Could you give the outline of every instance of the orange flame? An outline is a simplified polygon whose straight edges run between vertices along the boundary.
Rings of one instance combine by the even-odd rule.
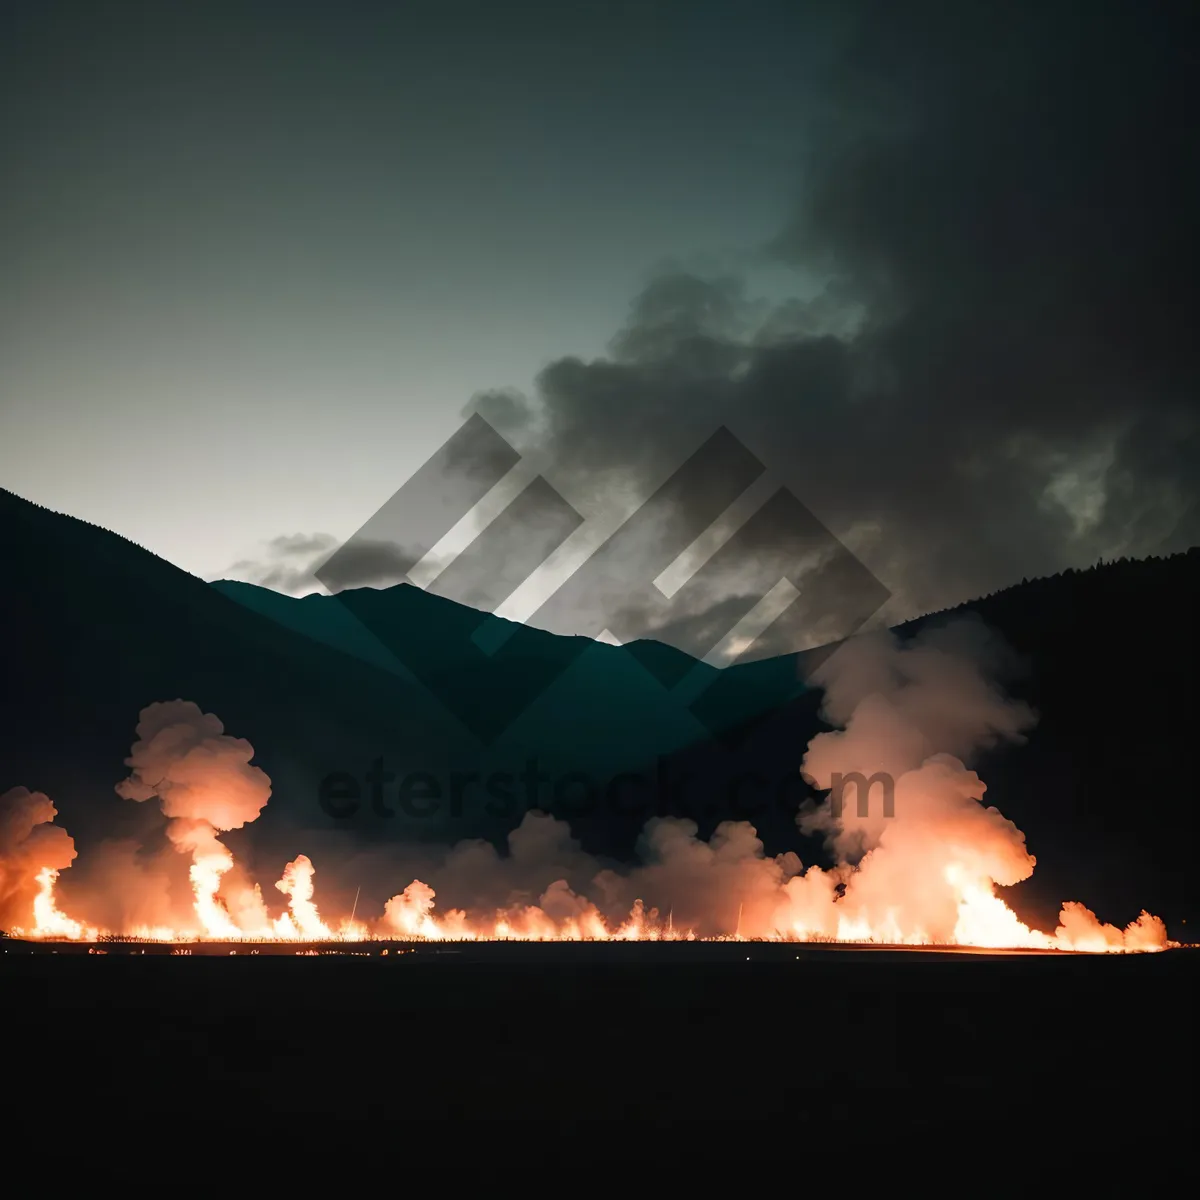
[[[274,886],[289,897],[290,912],[282,915],[275,923],[275,932],[279,938],[287,940],[324,940],[332,937],[332,933],[322,920],[312,899],[314,892],[313,876],[315,872],[312,862],[304,855],[300,855],[286,866],[282,877]]]
[[[33,904],[34,921],[33,936],[41,938],[61,938],[94,941],[98,936],[98,931],[67,916],[59,910],[55,896],[55,887],[59,874],[57,869],[47,867],[38,872],[36,877],[38,888]]]
[[[1061,950],[1092,953],[1159,951],[1171,946],[1163,920],[1144,911],[1124,929],[1101,923],[1090,909],[1074,901],[1064,904],[1054,934],[1028,928],[996,893],[997,874],[1008,884],[1030,872],[1034,860],[1023,851],[1011,862],[960,831],[950,841],[919,842],[920,831],[905,833],[898,820],[888,843],[919,847],[901,859],[898,872],[880,849],[869,852],[856,867],[802,869],[794,854],[765,859],[752,827],[742,822],[721,826],[710,843],[680,837],[680,821],[659,842],[683,847],[686,868],[713,868],[705,897],[722,905],[724,930],[676,919],[635,899],[624,918],[612,919],[560,878],[548,885],[534,904],[525,896],[502,908],[471,913],[457,908],[436,912],[436,890],[417,878],[386,902],[378,922],[355,920],[355,914],[329,925],[315,903],[315,867],[303,853],[288,863],[275,887],[288,898],[288,910],[271,921],[256,885],[237,884],[243,903],[226,904],[220,889],[235,864],[233,855],[206,822],[174,822],[172,841],[193,856],[189,869],[197,926],[189,930],[160,924],[120,930],[119,935],[163,942],[260,940],[297,942],[387,940],[655,941],[718,940],[830,941],[904,946],[945,945],[987,949]],[[12,931],[22,936],[94,941],[103,936],[98,929],[61,911],[54,893],[60,870],[45,866],[36,873],[32,929]],[[988,821],[1004,819],[992,808]],[[933,776],[912,775],[915,784]]]
[[[1145,912],[1123,929],[1100,923],[1093,912],[1077,902],[1065,903],[1054,935],[1028,928],[995,893],[993,881],[972,874],[961,864],[950,864],[944,875],[955,897],[957,915],[952,942],[942,943],[920,928],[908,927],[897,910],[872,918],[834,902],[813,906],[814,894],[833,896],[834,874],[815,867],[789,880],[772,901],[739,913],[736,925],[723,934],[703,935],[636,901],[624,921],[608,922],[591,903],[579,899],[578,913],[553,916],[542,906],[571,891],[562,880],[548,889],[540,904],[520,904],[488,914],[471,915],[458,908],[436,915],[434,889],[417,879],[388,901],[374,931],[368,923],[343,919],[336,934],[321,917],[313,898],[315,868],[302,854],[288,864],[275,887],[289,897],[289,908],[266,933],[238,926],[215,893],[233,858],[199,856],[190,871],[202,933],[163,926],[140,926],[121,932],[137,939],[164,942],[255,940],[272,941],[361,941],[373,938],[436,941],[510,940],[529,941],[707,941],[752,940],[856,943],[903,946],[946,944],[965,948],[1051,950],[1097,953],[1160,951],[1171,946],[1162,920]],[[102,932],[61,912],[55,898],[56,869],[46,868],[38,872],[32,929],[13,929],[19,937],[97,941]]]

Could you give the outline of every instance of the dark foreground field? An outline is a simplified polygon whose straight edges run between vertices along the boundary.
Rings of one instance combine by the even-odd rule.
[[[1096,1136],[1191,1126],[1195,1043],[1194,986],[1200,961],[1195,950],[1144,956],[1001,956],[807,950],[749,946],[663,946],[646,955],[620,947],[491,947],[481,955],[425,952],[354,957],[0,954],[0,984],[11,1027],[26,1030],[25,1046],[10,1047],[10,1090],[22,1109],[94,1127],[109,1114],[137,1115],[138,1122],[206,1127],[235,1113],[246,1126],[412,1121],[423,1118],[556,1121],[704,1118],[719,1121],[846,1122],[861,1132],[1005,1123],[1051,1139],[1066,1125],[1093,1125]]]

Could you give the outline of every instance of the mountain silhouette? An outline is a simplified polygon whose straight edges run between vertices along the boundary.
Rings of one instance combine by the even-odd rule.
[[[668,647],[652,644],[630,649],[515,626],[502,670],[483,678],[471,634],[490,617],[409,586],[296,600],[245,584],[210,585],[118,535],[0,491],[0,541],[9,585],[3,589],[5,713],[0,750],[8,777],[51,794],[75,836],[137,825],[145,816],[113,795],[142,708],[153,701],[182,697],[219,716],[230,733],[250,740],[274,784],[274,799],[255,829],[256,842],[275,826],[338,830],[318,803],[321,780],[336,772],[362,776],[377,759],[399,772],[515,770],[534,758],[545,771],[603,773],[691,745],[710,731],[682,705],[664,702],[664,688],[643,663],[663,668],[681,659],[703,674],[717,674]],[[369,840],[434,840],[501,833],[514,821],[482,811],[459,818],[405,820],[403,813],[354,829]],[[726,724],[803,690],[792,676],[725,713]],[[459,716],[470,705],[500,714],[499,735],[483,740]],[[545,689],[529,692],[527,676]]]
[[[796,848],[806,862],[821,860],[822,849],[797,834],[794,809],[809,794],[797,771],[808,740],[821,729],[820,694],[802,683],[820,651],[716,670],[658,642],[618,647],[511,625],[408,585],[297,599],[238,582],[206,583],[111,532],[0,491],[4,720],[0,727],[0,789],[21,784],[50,794],[84,855],[100,839],[143,836],[162,818],[115,795],[142,707],[181,696],[218,715],[229,733],[248,739],[273,782],[273,800],[254,827],[228,836],[246,862],[325,848],[335,886],[353,888],[351,873],[388,846],[502,837],[521,813],[473,800],[422,815],[375,803],[366,775],[376,763],[395,775],[516,773],[533,759],[547,777],[584,776],[599,791],[630,771],[656,780],[651,808],[538,804],[567,818],[587,850],[616,858],[629,856],[647,816],[671,813],[693,817],[704,835],[731,816],[753,820],[770,853]],[[1163,916],[1176,937],[1194,910],[1195,781],[1191,777],[1200,549],[1165,558],[1122,560],[1029,582],[901,626],[904,635],[970,611],[1001,633],[1025,667],[1004,684],[1040,714],[1026,745],[992,753],[977,764],[992,803],[1022,828],[1039,863],[1033,878],[1006,897],[1024,918],[1052,926],[1061,899],[1084,899],[1106,920],[1128,921],[1142,905]],[[323,783],[335,775],[357,779],[360,801],[352,819],[333,815],[321,801]],[[749,772],[771,783],[755,811],[729,811],[730,782]]]

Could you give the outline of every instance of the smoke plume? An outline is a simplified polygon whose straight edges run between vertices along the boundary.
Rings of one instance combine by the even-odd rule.
[[[217,894],[223,876],[233,867],[233,854],[219,841],[218,833],[238,829],[257,819],[271,796],[270,780],[262,770],[249,764],[254,752],[250,742],[227,735],[218,717],[204,713],[193,702],[180,700],[150,704],[140,715],[136,741],[126,762],[132,774],[115,788],[120,796],[139,802],[157,798],[168,823],[167,835],[178,851],[192,856],[191,878],[196,898],[196,913],[206,933],[232,935],[240,932]]]
[[[1093,950],[1162,948],[1167,942],[1163,923],[1145,912],[1124,930],[1102,924],[1083,904],[1066,903],[1053,936],[1026,928],[995,891],[1029,878],[1037,864],[1021,831],[996,808],[983,802],[987,786],[967,764],[981,749],[1021,740],[1037,718],[1027,705],[1004,696],[987,676],[1007,655],[983,624],[968,618],[903,642],[889,633],[854,638],[823,662],[811,680],[824,690],[824,716],[838,728],[813,738],[802,761],[803,774],[828,797],[797,817],[804,832],[823,834],[834,865],[805,867],[794,851],[768,856],[752,824],[725,821],[706,842],[692,821],[665,817],[649,821],[639,844],[641,863],[629,869],[606,866],[582,853],[563,821],[531,812],[510,836],[506,857],[485,842],[463,842],[427,872],[434,885],[417,880],[387,903],[384,926],[406,936],[448,936],[474,930],[485,936],[592,936],[591,929],[617,930],[615,936],[737,936]],[[439,897],[454,908],[444,921],[433,913]]]
[[[258,884],[238,865],[218,834],[253,823],[271,796],[270,780],[252,764],[253,746],[228,735],[217,718],[182,699],[143,709],[119,794],[135,801],[159,800],[173,849],[188,856],[194,913],[182,924],[172,912],[169,869],[131,843],[109,843],[81,896],[105,878],[120,897],[102,907],[123,932],[169,940],[190,936],[317,941],[337,937],[584,939],[765,938],[1106,951],[1161,949],[1168,944],[1162,921],[1144,912],[1124,929],[1103,923],[1082,903],[1065,903],[1053,935],[1025,927],[995,891],[1028,878],[1037,863],[1019,829],[984,798],[986,786],[968,763],[982,748],[1020,740],[1036,718],[1026,705],[1005,697],[988,679],[1005,652],[980,623],[962,620],[904,642],[891,635],[862,635],[823,660],[812,679],[824,691],[824,715],[835,728],[812,739],[798,767],[826,798],[798,814],[802,830],[823,835],[832,865],[805,865],[793,850],[769,856],[754,827],[745,821],[723,822],[706,842],[689,819],[658,818],[646,823],[635,866],[603,862],[584,852],[563,821],[531,811],[509,835],[503,852],[484,840],[470,840],[445,850],[370,915],[370,903],[330,922],[318,911],[315,864],[303,853],[288,862],[274,888],[288,898],[288,910],[272,921]],[[55,809],[45,795],[17,787],[0,798],[0,913],[35,935],[94,939],[98,930],[60,912],[53,897],[56,874],[76,857],[73,841],[53,823]],[[88,918],[102,910],[93,895]]]
[[[600,513],[614,494],[640,503],[719,427],[727,426],[889,590],[888,624],[1037,576],[1111,557],[1181,551],[1200,540],[1200,423],[1194,402],[1200,370],[1195,337],[1200,265],[1193,215],[1200,206],[1200,170],[1191,127],[1178,116],[1197,105],[1197,6],[1176,2],[1081,7],[1053,0],[958,6],[849,0],[845,28],[795,139],[805,167],[791,214],[765,252],[769,260],[796,270],[794,299],[764,303],[736,276],[675,267],[646,285],[602,358],[563,357],[544,368],[530,397],[487,393],[473,402],[582,514]],[[743,570],[688,592],[690,613],[652,603],[642,615],[655,636],[689,650],[687,623],[761,597]],[[775,578],[802,559],[793,520],[758,523],[759,560],[781,559]],[[797,651],[796,628],[815,632],[829,610],[801,587],[805,621],[764,633],[755,655]],[[696,513],[709,497],[703,491],[684,498]]]
[[[282,878],[274,884],[278,890],[288,896],[290,911],[279,918],[276,923],[276,932],[282,936],[318,939],[330,936],[330,931],[321,918],[313,900],[315,871],[311,861],[306,855],[300,855],[285,867]]]
[[[53,824],[58,812],[47,795],[21,787],[15,787],[0,795],[0,929],[27,928],[35,923],[35,904],[47,878],[51,884],[59,871],[70,866],[76,856],[74,841],[64,828]]]

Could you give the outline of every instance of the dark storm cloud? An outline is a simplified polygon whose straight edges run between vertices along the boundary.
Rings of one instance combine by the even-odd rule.
[[[330,567],[331,557],[323,554],[309,566],[313,575],[320,570],[321,582],[332,592],[358,587],[387,587],[404,582],[410,565],[420,555],[400,544],[379,540],[360,539],[341,547],[335,554],[336,568]]]
[[[747,299],[738,281],[675,273],[649,285],[603,360],[562,359],[544,369],[532,404],[482,397],[477,406],[519,445],[546,451],[550,480],[573,502],[614,487],[653,488],[718,425],[730,428],[840,537],[848,542],[908,612],[938,608],[1021,579],[1120,554],[1141,555],[1184,547],[1200,540],[1195,484],[1200,459],[1197,249],[1200,190],[1192,118],[1197,105],[1195,6],[1155,3],[1136,5],[883,5],[860,7],[812,128],[796,131],[807,152],[802,196],[770,253],[828,281],[822,296],[765,310]]]
[[[234,562],[223,574],[221,578],[242,580],[285,593],[302,594],[326,588],[331,592],[358,587],[388,587],[404,581],[413,562],[421,557],[420,553],[392,541],[368,538],[354,539],[342,547],[333,535],[317,533],[284,535],[269,540],[259,556]]]
[[[222,577],[242,580],[287,593],[312,590],[315,583],[312,568],[329,555],[337,540],[325,533],[299,534],[281,535],[267,542],[261,555],[257,558],[239,560],[226,569]]]

